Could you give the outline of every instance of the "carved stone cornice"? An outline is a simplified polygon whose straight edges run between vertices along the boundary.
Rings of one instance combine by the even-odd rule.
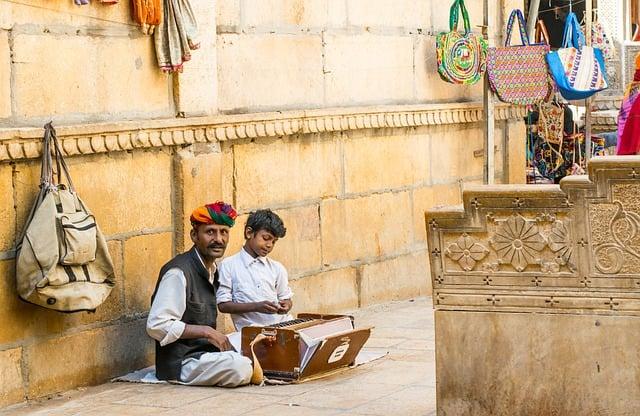
[[[562,180],[560,185],[530,185],[476,186],[463,190],[463,207],[442,208],[427,212],[426,218],[434,296],[435,309],[558,313],[640,315],[640,156],[609,156],[594,158],[589,162],[589,176],[572,176]]]
[[[199,142],[218,142],[234,140],[289,136],[299,134],[348,131],[370,129],[415,127],[480,122],[483,118],[482,104],[476,103],[454,103],[416,105],[343,108],[234,115],[121,122],[66,126],[56,126],[58,137],[67,156],[123,151],[135,149],[186,145]],[[40,142],[43,132],[41,128],[15,128],[11,129],[0,129],[0,161],[12,161],[37,158],[41,153]],[[496,120],[515,119],[526,116],[525,108],[499,104],[494,112]]]

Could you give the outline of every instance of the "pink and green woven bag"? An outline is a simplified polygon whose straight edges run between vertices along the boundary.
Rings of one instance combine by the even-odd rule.
[[[468,13],[464,4],[464,0],[455,0],[450,10],[450,32],[440,32],[436,38],[436,45],[438,72],[441,78],[445,81],[456,84],[464,84],[469,85],[478,82],[482,77],[486,69],[487,43],[482,36],[471,33]],[[459,12],[462,14],[464,25],[464,34],[457,31]]]
[[[549,50],[549,46],[545,44],[530,44],[525,28],[524,18],[521,10],[517,9],[512,11],[508,22],[505,47],[489,48],[487,62],[487,71],[491,87],[501,101],[521,105],[528,105],[547,100],[553,92],[553,86],[549,81],[547,64],[545,57]],[[510,46],[512,30],[516,19],[518,20],[522,45]]]

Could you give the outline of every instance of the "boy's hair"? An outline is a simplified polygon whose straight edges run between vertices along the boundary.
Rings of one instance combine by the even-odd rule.
[[[249,227],[256,233],[261,230],[267,231],[274,235],[277,238],[281,238],[285,236],[286,232],[283,222],[280,217],[269,209],[262,209],[251,212],[245,224],[245,231]]]

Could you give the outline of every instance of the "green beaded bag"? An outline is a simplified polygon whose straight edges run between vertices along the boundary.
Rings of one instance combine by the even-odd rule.
[[[487,43],[482,36],[471,32],[469,16],[463,0],[455,0],[450,10],[449,32],[440,32],[436,38],[436,46],[438,70],[439,75],[444,81],[456,84],[474,84],[481,79],[486,69]],[[463,33],[457,31],[459,14],[462,14],[464,29]]]

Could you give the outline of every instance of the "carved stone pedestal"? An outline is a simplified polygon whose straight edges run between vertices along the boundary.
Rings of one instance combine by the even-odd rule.
[[[427,212],[426,216],[432,275],[436,328],[436,364],[438,415],[639,415],[640,408],[640,157],[608,157],[593,159],[589,167],[589,176],[567,177],[557,186],[485,186],[464,190],[464,207],[452,207]]]

